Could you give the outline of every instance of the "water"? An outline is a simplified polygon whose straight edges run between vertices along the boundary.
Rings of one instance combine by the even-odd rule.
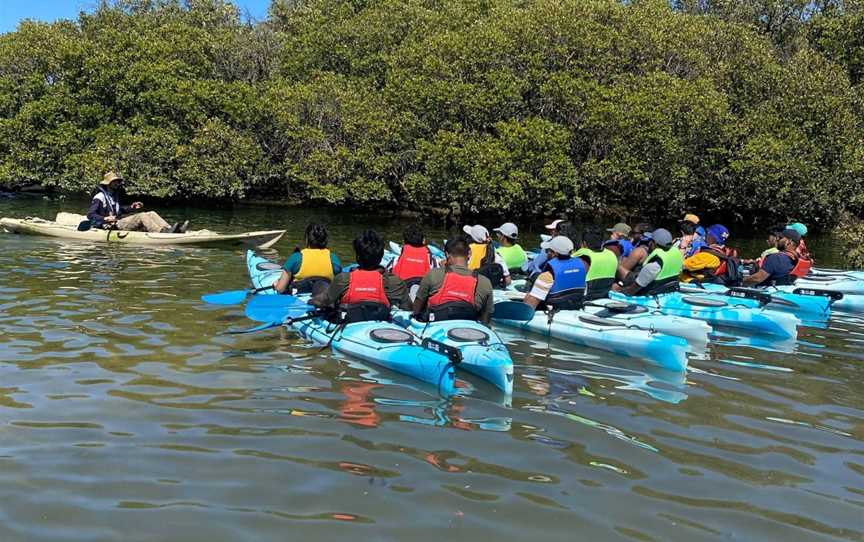
[[[220,335],[225,329],[250,325],[239,308],[210,308],[197,301],[200,294],[247,285],[241,251],[90,245],[24,236],[0,236],[0,541],[130,540],[331,540],[352,537],[380,540],[501,539],[598,540],[864,540],[864,319],[837,316],[824,329],[805,328],[797,345],[743,345],[732,335],[693,361],[686,376],[655,371],[638,362],[535,337],[504,332],[517,362],[515,392],[510,401],[475,380],[471,394],[446,400],[408,379],[323,352],[280,330],[240,336]],[[404,222],[361,214],[330,214],[291,209],[247,208],[230,211],[168,210],[166,216],[176,220],[187,212],[197,226],[233,231],[285,226],[292,232],[271,254],[286,256],[308,220],[315,215],[330,225],[336,249],[348,260],[350,238],[361,225],[377,226],[396,240]],[[55,201],[0,201],[0,216],[51,215],[62,207]]]

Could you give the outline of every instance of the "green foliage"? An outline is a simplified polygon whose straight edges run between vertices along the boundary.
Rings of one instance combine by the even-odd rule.
[[[103,0],[94,11],[54,24],[26,22],[0,38],[0,185],[11,187],[37,182],[62,190],[86,192],[108,167],[122,170],[133,192],[171,198],[284,197],[319,203],[381,207],[448,208],[457,203],[464,212],[532,215],[623,208],[653,217],[696,208],[713,215],[764,221],[794,215],[811,222],[831,222],[840,210],[864,212],[864,40],[864,13],[856,0],[692,0],[292,0],[273,0],[268,21],[247,23],[229,0]]]

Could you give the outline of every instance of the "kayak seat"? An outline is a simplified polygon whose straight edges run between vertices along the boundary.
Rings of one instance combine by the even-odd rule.
[[[688,296],[681,298],[684,302],[694,306],[713,307],[723,307],[728,305],[725,301],[714,299],[710,299],[699,297],[693,297]]]
[[[648,312],[647,308],[639,305],[616,301],[604,304],[605,312],[608,312],[612,314],[638,314]]]
[[[459,342],[484,342],[489,339],[489,335],[483,331],[478,329],[464,327],[466,328],[453,328],[447,331],[447,335],[449,339]]]
[[[829,283],[838,281],[838,276],[828,276],[812,275],[808,275],[806,278],[807,281],[814,282],[825,282]]]
[[[256,264],[256,269],[262,271],[267,271],[280,270],[283,268],[279,264],[272,262],[264,262]]]
[[[626,327],[621,323],[605,318],[600,317],[593,315],[580,315],[579,320],[586,323],[594,325],[609,327]]]
[[[370,332],[370,337],[375,341],[381,343],[411,343],[413,340],[413,335],[406,331],[389,328],[378,328],[380,329],[375,329]]]

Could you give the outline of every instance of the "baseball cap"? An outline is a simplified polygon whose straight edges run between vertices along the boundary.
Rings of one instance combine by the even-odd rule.
[[[794,242],[798,244],[801,240],[801,236],[799,232],[791,228],[787,228],[782,232],[781,236]]]
[[[564,219],[557,219],[552,222],[552,223],[545,225],[545,228],[548,229],[553,230],[557,228],[559,224],[565,221]]]
[[[546,242],[541,243],[541,248],[551,250],[560,255],[569,255],[574,249],[574,244],[568,237],[562,236],[556,236]]]
[[[629,235],[631,231],[630,226],[624,223],[616,223],[613,227],[606,230],[607,232],[618,233],[624,235]]]
[[[729,230],[724,226],[720,224],[715,224],[710,226],[707,230],[707,235],[711,236],[716,240],[718,244],[725,244],[726,240],[729,238],[730,234]]]
[[[518,229],[516,225],[508,222],[503,224],[499,227],[494,229],[493,231],[499,232],[505,236],[512,239],[516,239],[518,236]]]
[[[697,215],[690,213],[686,213],[683,218],[683,221],[688,221],[694,224],[699,224],[700,220],[700,219]]]
[[[656,244],[660,246],[666,246],[671,245],[673,240],[672,235],[667,229],[660,228],[652,232],[650,238],[653,239]]]
[[[482,243],[486,241],[489,236],[489,232],[484,226],[480,225],[469,226],[468,224],[463,227],[463,232],[470,236],[476,243]]]
[[[807,226],[800,222],[796,222],[788,225],[786,228],[794,230],[802,237],[806,236],[808,232]]]

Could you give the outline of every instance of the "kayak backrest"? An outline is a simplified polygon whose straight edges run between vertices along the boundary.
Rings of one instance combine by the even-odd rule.
[[[580,315],[579,320],[585,323],[601,326],[608,327],[626,327],[625,325],[619,322],[613,320],[585,314],[587,315]]]

